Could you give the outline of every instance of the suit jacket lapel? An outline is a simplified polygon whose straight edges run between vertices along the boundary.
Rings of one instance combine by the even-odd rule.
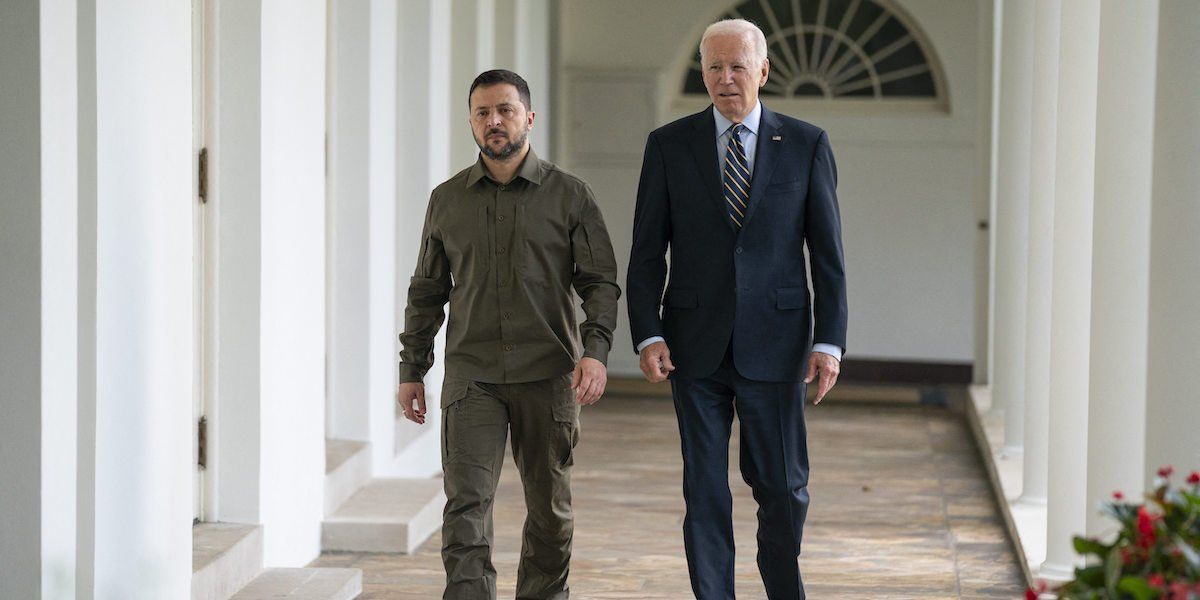
[[[719,211],[718,216],[733,230],[733,222],[729,219],[722,190],[721,174],[718,167],[716,145],[716,126],[711,106],[707,109],[696,115],[692,136],[689,144],[695,161],[702,178],[703,187],[709,191],[710,197],[710,205]]]
[[[782,146],[779,140],[774,140],[781,128],[781,123],[776,114],[764,105],[762,109],[757,137],[755,158],[747,213],[742,225],[742,230],[746,229],[763,197],[765,189],[768,185],[781,153]]]

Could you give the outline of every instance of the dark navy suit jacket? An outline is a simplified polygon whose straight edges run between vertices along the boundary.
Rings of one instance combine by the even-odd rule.
[[[847,305],[834,158],[825,132],[811,124],[772,112],[763,105],[749,203],[742,227],[738,232],[726,212],[716,151],[716,130],[711,108],[665,125],[648,136],[638,191],[631,255],[627,276],[627,300],[634,345],[652,336],[664,336],[678,377],[701,378],[715,373],[732,341],[734,362],[741,376],[758,381],[795,381],[802,378],[803,362],[814,340],[846,348]],[[813,299],[809,297],[809,275],[803,250],[806,243],[811,257]],[[665,254],[670,247],[670,278]]]

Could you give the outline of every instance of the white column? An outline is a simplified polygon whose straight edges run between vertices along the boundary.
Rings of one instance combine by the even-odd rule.
[[[1041,575],[1049,579],[1068,579],[1079,560],[1072,547],[1072,536],[1083,533],[1088,507],[1086,502],[1087,446],[1092,249],[1093,196],[1095,181],[1096,107],[1100,6],[1089,0],[1063,0],[1061,17],[1053,258],[1052,263],[1054,285],[1051,298],[1050,399],[1049,428],[1054,434],[1049,443],[1047,557],[1041,568]]]
[[[997,187],[994,230],[996,236],[994,353],[992,379],[994,408],[1003,411],[1005,419],[1004,455],[1014,457],[1021,455],[1023,441],[1025,395],[1024,390],[1028,229],[1032,83],[1034,2],[1030,0],[1003,0],[998,118],[997,125],[998,154],[996,166]]]
[[[210,474],[216,476],[220,502],[213,510],[216,520],[261,523],[264,528],[264,561],[267,566],[302,566],[319,554],[324,482],[325,258],[325,180],[324,176],[326,5],[319,0],[222,1],[217,10],[217,109],[213,151],[212,209],[218,211],[218,346],[216,428],[217,446]]]
[[[4,3],[0,8],[0,106],[0,157],[0,261],[0,398],[6,414],[0,421],[0,507],[0,598],[62,598],[75,596],[76,512],[76,321],[77,242],[75,35],[75,4],[59,0]]]
[[[550,21],[551,11],[548,0],[494,0],[494,33],[495,45],[494,68],[510,69],[520,75],[530,84],[532,108],[538,115],[534,128],[530,135],[530,142],[541,157],[552,160],[548,144],[550,137],[549,119],[553,116],[550,110],[550,63],[551,59],[550,38]]]
[[[457,171],[473,164],[478,156],[478,147],[473,138],[468,122],[468,93],[471,83],[479,73],[495,67],[495,26],[496,0],[451,0],[450,86],[451,108],[445,134],[450,141],[451,169]]]
[[[1195,394],[1200,387],[1200,314],[1196,313],[1200,298],[1200,240],[1200,202],[1200,174],[1194,166],[1200,150],[1200,72],[1194,66],[1200,62],[1200,3],[1175,1],[1161,3],[1159,26],[1154,149],[1150,284],[1147,435],[1146,457],[1148,474],[1161,465],[1172,464],[1179,470],[1200,470],[1200,436],[1196,435],[1196,424],[1200,422],[1200,405]]]
[[[372,54],[372,0],[345,0],[331,3],[331,31],[328,147],[330,240],[329,245],[329,399],[327,432],[330,438],[369,441],[368,373],[370,361],[368,341],[370,328],[368,311],[370,250],[368,198],[371,172],[369,137],[372,131],[370,86]]]
[[[552,8],[549,0],[516,0],[516,26],[513,36],[517,40],[516,63],[519,72],[530,85],[533,109],[537,114],[535,126],[528,139],[541,157],[550,160],[557,160],[551,145],[552,122],[558,118],[551,109],[552,80],[551,76],[553,53],[551,46],[551,24]]]
[[[1096,143],[1094,230],[1087,469],[1087,507],[1093,507],[1119,489],[1136,498],[1145,480],[1147,333],[1149,315],[1150,217],[1153,155],[1155,70],[1146,67],[1156,63],[1159,2],[1152,0],[1132,4],[1118,0],[1103,0],[1101,7]],[[1117,523],[1092,508],[1087,511],[1087,534],[1096,535],[1113,530]]]
[[[518,55],[518,47],[524,44],[516,35],[521,16],[518,12],[523,0],[493,0],[493,25],[495,47],[493,60],[495,68],[508,69],[523,75],[520,70],[521,61]]]
[[[78,112],[76,20],[76,3],[68,0],[42,0],[41,29],[41,211],[42,302],[41,319],[41,463],[42,517],[41,522],[42,584],[43,598],[69,597],[75,594],[77,539],[76,523],[78,403],[78,205]]]
[[[264,470],[261,453],[263,417],[260,404],[260,380],[261,234],[261,1],[219,1],[216,10],[214,64],[215,109],[209,142],[210,182],[208,209],[217,213],[213,254],[216,264],[216,313],[214,317],[216,353],[214,401],[209,413],[210,441],[207,477],[214,478],[215,496],[206,513],[213,521],[259,523],[261,498],[259,477]]]
[[[369,433],[372,449],[374,473],[382,472],[387,458],[395,455],[396,393],[398,381],[395,346],[399,330],[396,323],[397,283],[399,278],[407,279],[408,274],[398,272],[396,263],[397,239],[397,196],[398,190],[397,157],[401,117],[406,126],[413,121],[410,114],[398,113],[398,8],[395,0],[370,0],[368,115],[371,123],[368,138],[368,237],[367,352],[367,396]]]
[[[464,133],[468,113],[464,88],[450,89],[451,13],[449,3],[439,0],[420,0],[408,3],[398,16],[400,32],[397,52],[403,64],[414,66],[402,70],[396,84],[402,92],[397,95],[398,137],[402,142],[397,145],[396,269],[397,277],[393,336],[391,340],[391,368],[395,372],[400,348],[397,336],[404,326],[404,315],[410,279],[414,272],[427,203],[431,190],[450,175],[450,137]],[[440,411],[438,402],[442,381],[445,342],[444,329],[435,342],[435,363],[425,379],[428,414],[426,423],[420,426],[408,421],[393,410],[392,425],[395,442],[388,448],[376,449],[376,473],[401,477],[424,477],[440,472]],[[459,118],[450,130],[451,114]],[[428,115],[421,119],[411,119],[409,115]]]
[[[263,423],[262,520],[264,527],[264,563],[268,566],[302,566],[319,555],[324,488],[325,331],[321,325],[325,317],[323,264],[325,259],[325,124],[326,6],[324,0],[262,0],[262,199],[261,394]]]
[[[1029,291],[1026,301],[1024,446],[1022,494],[1017,504],[1027,509],[1042,510],[1046,504],[1049,430],[1050,329],[1051,297],[1053,286],[1052,267],[1058,100],[1059,44],[1061,9],[1060,0],[1041,0],[1035,6],[1034,56],[1031,125],[1027,287]]]
[[[192,471],[191,467],[192,282],[191,13],[187,5],[110,2],[96,9],[91,2],[80,2],[79,9],[79,183],[80,281],[93,289],[80,291],[79,502],[78,588],[81,596],[136,598],[186,597],[190,589]]]

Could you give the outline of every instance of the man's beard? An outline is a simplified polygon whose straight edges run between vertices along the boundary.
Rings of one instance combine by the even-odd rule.
[[[490,146],[487,142],[487,137],[495,133],[506,133],[502,130],[498,129],[492,129],[485,133],[482,142],[480,139],[476,139],[477,144],[483,154],[489,158],[500,161],[508,160],[518,153],[526,143],[528,134],[528,128],[524,131],[515,139],[511,139],[503,146],[497,150]]]

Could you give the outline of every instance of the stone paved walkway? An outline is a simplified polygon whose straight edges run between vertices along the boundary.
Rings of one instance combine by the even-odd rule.
[[[812,501],[800,562],[810,599],[1019,599],[1024,587],[973,442],[961,417],[939,407],[828,402],[808,409]],[[570,580],[573,599],[691,599],[680,528],[684,510],[680,492],[681,465],[673,409],[669,400],[606,398],[596,406],[585,409],[573,480],[576,514],[575,549]],[[413,556],[328,553],[312,565],[364,569],[364,599],[440,599],[443,578],[436,535]],[[512,598],[524,510],[518,477],[510,459],[505,468],[497,500],[495,561],[501,598]],[[734,491],[738,598],[765,599],[755,563],[754,503],[736,468],[736,426],[731,455],[730,488]]]

